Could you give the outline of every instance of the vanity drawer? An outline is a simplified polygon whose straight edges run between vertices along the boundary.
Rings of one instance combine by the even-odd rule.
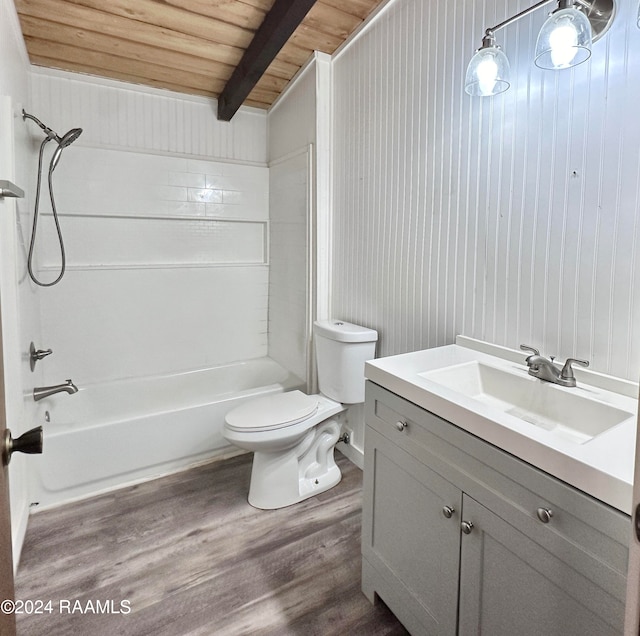
[[[366,421],[368,425],[446,479],[580,573],[594,581],[615,598],[623,602],[626,591],[626,576],[630,530],[630,518],[622,513],[515,457],[375,384],[367,382]]]

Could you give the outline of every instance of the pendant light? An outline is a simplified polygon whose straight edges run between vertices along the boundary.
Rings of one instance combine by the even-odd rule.
[[[592,43],[598,40],[610,28],[615,16],[615,0],[541,0],[535,4],[493,27],[486,29],[481,46],[473,56],[468,66],[465,79],[465,92],[472,96],[486,97],[500,94],[508,89],[510,85],[509,73],[510,67],[508,59],[501,47],[497,45],[494,33],[545,5],[554,3],[558,6],[551,14],[540,30],[537,41],[534,59],[536,65],[540,68],[558,70],[572,67],[587,61],[591,54]]]
[[[465,91],[472,96],[492,96],[506,91],[510,86],[510,68],[508,59],[505,54],[497,44],[492,32],[488,32],[483,39],[482,46],[477,51],[470,62],[467,71],[465,82]]]
[[[535,55],[535,65],[543,69],[553,70],[569,68],[580,64],[588,60],[591,55],[592,37],[592,29],[588,18],[583,12],[574,7],[572,0],[560,0],[558,9],[553,11],[540,30],[537,41]]]

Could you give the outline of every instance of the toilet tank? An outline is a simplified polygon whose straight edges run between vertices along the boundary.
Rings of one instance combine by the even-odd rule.
[[[364,368],[365,361],[373,359],[375,355],[375,346],[378,336],[376,331],[350,323],[337,320],[314,321],[314,335],[319,389],[322,394],[336,401],[347,404],[364,402],[364,391],[365,387]]]

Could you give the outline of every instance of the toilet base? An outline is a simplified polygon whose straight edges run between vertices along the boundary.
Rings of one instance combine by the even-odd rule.
[[[326,491],[338,484],[341,479],[341,473],[334,459],[334,448],[340,434],[340,425],[335,419],[329,419],[310,430],[299,444],[285,452],[270,453],[256,451],[254,455],[248,501],[251,506],[261,509],[276,509],[289,506]]]

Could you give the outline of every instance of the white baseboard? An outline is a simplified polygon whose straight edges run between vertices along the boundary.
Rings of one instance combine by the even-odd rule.
[[[362,470],[364,466],[364,456],[363,451],[356,447],[349,444],[339,443],[336,445],[336,449],[338,450],[354,464]]]

